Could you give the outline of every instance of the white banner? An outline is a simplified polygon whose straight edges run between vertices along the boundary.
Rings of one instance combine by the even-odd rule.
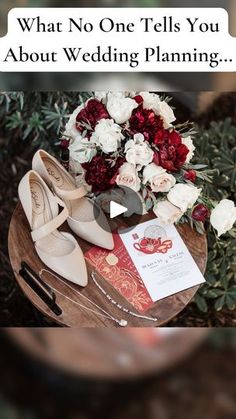
[[[8,34],[0,39],[0,71],[9,72],[211,72],[236,71],[236,41],[228,32],[228,14],[224,9],[218,8],[15,8],[10,11],[8,17]]]

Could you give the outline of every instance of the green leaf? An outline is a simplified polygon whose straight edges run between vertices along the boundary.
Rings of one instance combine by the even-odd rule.
[[[225,294],[224,294],[215,301],[215,306],[214,304],[216,311],[218,311],[222,310],[222,309],[225,303]]]
[[[198,307],[200,311],[205,312],[207,312],[208,308],[207,309],[207,304],[205,298],[203,297],[198,293],[197,293],[194,300],[197,305],[197,307]]]
[[[145,204],[147,212],[148,211],[152,208],[153,204],[153,202],[151,198],[147,198],[149,199],[146,199]]]
[[[219,289],[215,288],[217,289],[211,288],[213,289],[206,289],[205,294],[207,298],[211,298],[214,299],[218,297],[223,295],[225,292],[223,290]]]
[[[196,169],[194,170],[199,170],[204,169],[208,167],[208,165],[202,164],[189,164],[188,163],[187,168]]]
[[[236,307],[236,298],[233,298],[233,296],[229,294],[226,294],[226,298],[225,299],[227,307],[231,310],[234,310]]]
[[[147,190],[145,187],[142,191],[142,195],[143,199],[145,199],[147,195]]]

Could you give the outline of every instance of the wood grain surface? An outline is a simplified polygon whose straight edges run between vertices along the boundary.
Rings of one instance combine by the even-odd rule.
[[[44,273],[44,279],[50,285],[58,290],[60,294],[56,292],[57,303],[61,307],[63,312],[60,316],[56,316],[25,282],[18,273],[20,268],[21,260],[27,262],[36,272],[45,267],[37,255],[30,234],[30,229],[21,205],[17,204],[10,223],[8,242],[9,256],[16,279],[23,292],[29,299],[35,307],[52,320],[63,326],[76,327],[113,327],[118,325],[114,322],[82,308],[70,301],[66,296],[93,309],[95,308],[87,302],[75,292],[79,291],[103,308],[117,319],[125,319],[130,327],[146,327],[161,326],[177,315],[193,298],[199,286],[196,286],[156,302],[145,314],[146,315],[158,318],[157,322],[136,318],[119,310],[118,308],[111,304],[90,280],[88,286],[83,288],[71,283],[60,284],[56,278],[48,274]],[[177,229],[202,273],[204,273],[207,260],[207,243],[206,236],[198,234],[195,230],[191,229],[188,224],[178,225]],[[132,305],[123,297],[105,280],[99,275],[100,282],[109,295],[122,305],[132,311],[135,311]],[[124,223],[128,226],[133,225],[137,222],[136,216],[130,218],[118,217],[114,218],[111,223],[111,229],[116,228]],[[77,238],[80,246],[85,253],[91,246],[89,243],[81,239]],[[142,217],[141,222],[151,219],[153,215],[146,215]],[[70,231],[66,222],[60,229],[64,231]],[[88,275],[94,268],[87,263],[88,271]]]

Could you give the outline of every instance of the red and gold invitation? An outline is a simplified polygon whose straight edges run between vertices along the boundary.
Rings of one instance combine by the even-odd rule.
[[[159,225],[157,218],[138,225],[131,229],[120,229],[118,233],[114,234],[114,240],[115,246],[113,251],[107,251],[98,247],[94,246],[85,254],[85,258],[93,265],[97,272],[128,300],[138,311],[143,312],[149,308],[154,302],[204,282],[205,280],[199,269],[175,227],[171,225],[163,227]]]
[[[99,247],[95,246],[85,253],[85,257],[101,276],[107,281],[124,297],[140,312],[145,312],[153,303],[153,302],[145,286],[120,237],[119,234],[113,234],[115,247],[112,251],[108,251]]]

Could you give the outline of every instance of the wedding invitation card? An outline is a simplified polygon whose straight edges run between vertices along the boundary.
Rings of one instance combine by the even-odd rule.
[[[143,313],[151,307],[154,302],[196,285],[203,283],[205,280],[199,269],[175,227],[172,225],[162,228],[158,223],[157,218],[149,221],[142,223],[131,229],[125,229],[119,230],[119,234],[113,231],[114,244],[114,248],[111,252],[97,246],[92,246],[85,254],[86,259],[101,276],[105,280],[109,283],[141,313]]]
[[[119,235],[115,232],[113,232],[114,245],[114,249],[110,251],[97,246],[91,247],[85,254],[85,259],[97,272],[102,278],[115,288],[117,292],[121,294],[135,309],[141,313],[143,313],[154,304],[130,256]]]
[[[170,225],[163,227],[159,225],[157,219],[152,220],[142,223],[131,229],[123,230],[119,230],[120,237],[148,292],[151,298],[154,302],[181,291],[205,282],[204,278],[174,225]]]

